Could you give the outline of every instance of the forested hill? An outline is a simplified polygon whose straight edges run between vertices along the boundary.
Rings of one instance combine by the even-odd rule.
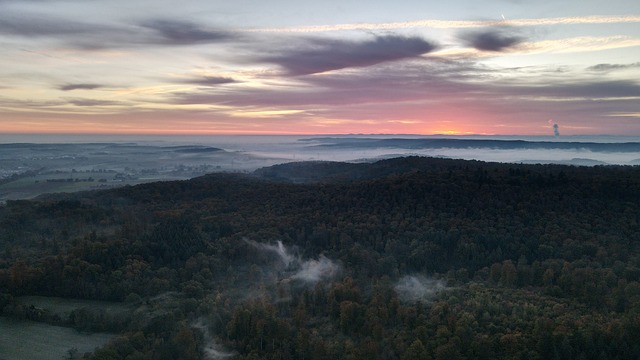
[[[420,171],[439,172],[452,166],[454,161],[442,159],[418,157],[405,157],[379,161],[372,163],[354,163],[323,161],[292,162],[263,168],[254,171],[254,175],[267,179],[279,181],[302,183],[325,182],[337,182],[361,180],[371,180],[384,178],[393,175],[397,175]],[[468,161],[467,166],[478,162]]]
[[[412,157],[362,164],[318,162],[286,164],[263,169],[251,175],[213,174],[186,181],[152,183],[105,191],[51,196],[32,201],[10,201],[0,209],[0,308],[5,316],[24,317],[87,329],[103,329],[98,324],[114,324],[110,330],[120,332],[118,339],[90,356],[97,358],[213,358],[228,354],[240,359],[324,359],[328,358],[415,359],[638,359],[640,348],[640,167],[573,167],[554,165],[523,165]],[[111,321],[100,314],[61,320],[30,312],[20,300],[25,294],[118,301],[127,300],[136,316]]]
[[[372,163],[367,162],[355,163],[321,161],[291,162],[262,168],[254,171],[254,175],[263,178],[279,181],[301,183],[328,182],[342,182],[383,179],[390,176],[404,175],[416,172],[427,172],[441,176],[444,172],[448,175],[463,169],[467,172],[471,170],[478,171],[476,175],[492,169],[497,173],[507,171],[511,180],[522,180],[528,177],[514,176],[519,172],[524,171],[531,175],[527,180],[531,180],[535,177],[540,178],[541,174],[552,174],[557,175],[564,172],[567,167],[554,165],[534,166],[523,166],[511,164],[490,163],[472,160],[456,160],[441,158],[410,156],[377,161]]]

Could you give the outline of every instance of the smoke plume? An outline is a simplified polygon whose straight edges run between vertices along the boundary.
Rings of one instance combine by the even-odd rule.
[[[549,119],[549,124],[552,125],[554,133],[554,136],[557,137],[560,135],[559,130],[559,126],[553,119]]]

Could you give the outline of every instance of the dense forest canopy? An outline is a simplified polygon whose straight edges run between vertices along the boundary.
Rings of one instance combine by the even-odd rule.
[[[284,164],[259,170],[252,174],[212,174],[186,181],[160,182],[104,191],[48,196],[29,201],[10,201],[0,208],[0,309],[5,316],[71,326],[84,331],[106,331],[119,334],[109,344],[84,357],[95,359],[188,359],[233,357],[240,359],[465,359],[638,359],[640,353],[640,168],[616,166],[574,167],[555,165],[524,165],[414,157],[359,164],[316,162]],[[131,311],[114,313],[81,309],[64,318],[27,304],[21,299],[34,295],[123,302]]]

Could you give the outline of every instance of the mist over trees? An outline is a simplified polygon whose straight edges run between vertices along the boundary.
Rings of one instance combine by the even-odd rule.
[[[94,359],[362,359],[637,359],[640,354],[640,168],[615,166],[573,167],[554,165],[522,165],[411,157],[366,164],[301,163],[265,168],[252,175],[212,174],[186,181],[160,182],[104,191],[48,196],[30,201],[8,201],[0,210],[0,308],[3,316],[69,326],[84,331],[104,331],[118,334],[109,344],[83,357]],[[129,313],[111,313],[94,309],[79,310],[66,317],[55,316],[45,308],[32,307],[23,299],[32,295],[120,302],[128,307]]]

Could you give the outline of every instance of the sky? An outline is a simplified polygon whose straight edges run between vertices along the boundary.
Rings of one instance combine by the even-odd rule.
[[[265,1],[241,0],[0,0],[0,133],[169,134],[403,134],[572,135],[640,135],[640,2],[625,0],[537,0],[455,0],[443,1],[383,0]]]

